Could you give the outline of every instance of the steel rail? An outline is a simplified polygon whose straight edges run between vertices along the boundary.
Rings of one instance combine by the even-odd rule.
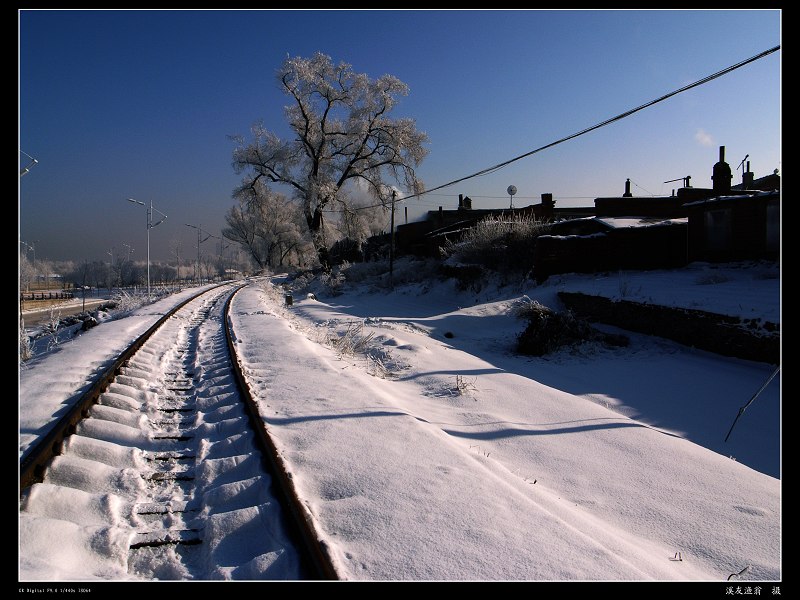
[[[90,408],[98,402],[100,396],[120,372],[121,368],[158,329],[179,310],[190,302],[211,291],[230,283],[223,283],[192,296],[179,304],[166,313],[153,325],[135,340],[91,385],[72,405],[66,413],[43,435],[26,452],[20,460],[20,492],[35,483],[41,482],[47,465],[53,457],[61,453],[61,446],[66,437],[74,433],[76,425],[87,416]]]
[[[233,339],[232,323],[229,317],[230,305],[236,293],[247,284],[241,286],[231,294],[226,302],[224,310],[226,338],[231,358],[233,372],[246,406],[250,424],[254,431],[263,456],[269,461],[268,470],[276,476],[282,504],[290,511],[304,545],[312,560],[319,579],[330,580],[341,580],[334,566],[330,553],[320,535],[309,511],[299,496],[291,473],[278,448],[271,437],[248,385],[238,358]]]
[[[242,284],[229,293],[224,306],[225,335],[234,379],[243,401],[248,421],[255,434],[255,442],[262,456],[262,462],[275,483],[272,489],[286,513],[290,536],[301,551],[301,563],[312,579],[325,580],[340,580],[327,546],[320,536],[310,513],[298,495],[292,475],[270,435],[258,410],[258,406],[244,375],[234,342],[234,336],[230,314],[231,303],[236,293],[248,284]],[[78,423],[89,416],[89,412],[132,357],[167,321],[188,304],[215,289],[228,284],[224,283],[198,293],[181,302],[167,312],[125,349],[113,362],[72,405],[68,411],[26,452],[20,462],[20,494],[28,487],[42,481],[48,464],[56,456],[61,454],[63,441],[75,432]]]

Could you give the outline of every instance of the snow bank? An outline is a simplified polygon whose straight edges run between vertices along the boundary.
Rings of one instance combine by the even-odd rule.
[[[750,577],[762,580],[780,579],[780,482],[667,431],[620,414],[601,403],[545,385],[507,366],[532,363],[510,355],[491,323],[502,318],[500,304],[429,315],[424,297],[340,295],[330,304],[306,298],[288,309],[270,303],[269,297],[252,285],[236,296],[232,321],[251,384],[260,393],[262,414],[293,472],[294,480],[332,548],[345,577],[352,579],[721,580],[750,563]],[[319,343],[318,326],[346,328],[358,314],[365,330],[376,334],[369,340],[399,355],[404,368],[383,377],[370,376],[368,357],[342,354]],[[470,354],[483,341],[483,352]],[[680,551],[683,561],[669,560]]]

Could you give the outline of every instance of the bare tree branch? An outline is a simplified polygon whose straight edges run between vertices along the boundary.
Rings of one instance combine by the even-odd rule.
[[[388,116],[400,96],[408,94],[408,86],[389,74],[372,81],[366,74],[353,73],[351,66],[343,62],[335,65],[329,56],[317,52],[312,58],[288,58],[277,72],[280,85],[292,102],[284,111],[295,138],[285,141],[259,124],[253,127],[253,139],[248,143],[241,137],[231,138],[239,144],[232,155],[235,172],[248,174],[236,193],[251,187],[254,194],[263,181],[287,186],[293,193],[293,198],[300,203],[308,230],[320,251],[325,240],[322,210],[333,201],[346,202],[347,194],[343,187],[350,181],[361,179],[369,182],[368,190],[378,199],[385,203],[386,177],[415,191],[421,187],[414,170],[426,156],[427,134],[417,131],[415,122],[409,118],[392,119]]]

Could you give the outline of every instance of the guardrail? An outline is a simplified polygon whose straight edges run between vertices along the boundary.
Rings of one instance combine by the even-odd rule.
[[[20,301],[48,300],[57,299],[72,299],[75,297],[73,292],[33,292],[29,293],[20,293]]]

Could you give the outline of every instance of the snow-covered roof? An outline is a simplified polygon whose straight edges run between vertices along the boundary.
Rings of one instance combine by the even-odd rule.
[[[779,191],[775,190],[773,191],[755,191],[751,194],[745,194],[718,196],[714,197],[687,203],[682,206],[686,207],[691,207],[724,202],[733,202],[751,199],[765,199],[771,197],[779,197]]]
[[[576,223],[593,221],[597,218],[594,216],[585,216],[587,217],[571,218],[563,218],[553,221],[553,224],[572,223]]]
[[[554,223],[554,231],[561,231],[567,228],[574,230],[575,226],[579,228],[585,225],[598,224],[609,230],[618,229],[651,227],[656,226],[683,225],[689,224],[687,217],[672,218],[632,216],[610,217],[591,216],[582,218],[565,220]],[[604,235],[604,232],[595,232],[586,234],[574,233],[565,235],[553,234],[540,237],[556,237],[560,238],[575,237],[586,237]]]
[[[676,218],[666,219],[662,218],[629,216],[630,217],[594,217],[595,220],[608,226],[615,229],[673,225],[680,224],[688,224],[688,218]]]
[[[546,238],[559,239],[582,238],[580,239],[598,237],[605,237],[607,232],[603,231],[604,232],[598,232],[587,234],[572,234],[564,235],[544,234],[539,236],[540,239]]]

